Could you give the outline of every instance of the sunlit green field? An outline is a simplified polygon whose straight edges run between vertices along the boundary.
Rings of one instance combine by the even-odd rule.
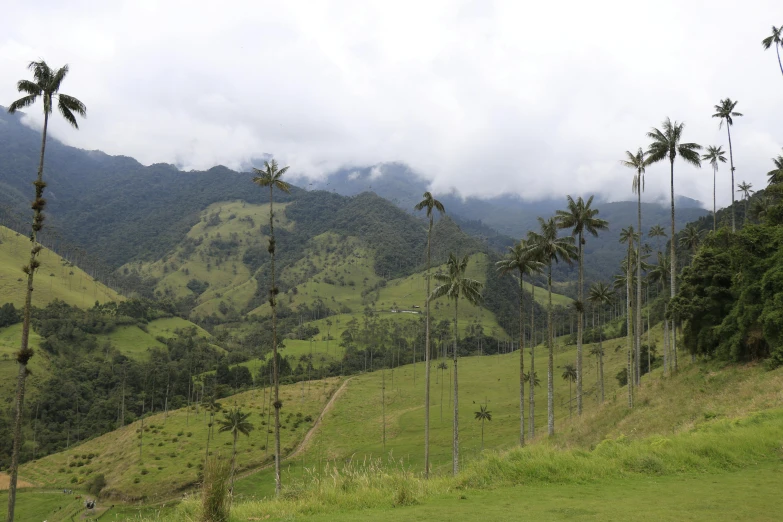
[[[39,486],[58,489],[65,488],[79,489],[94,473],[103,473],[108,483],[107,490],[126,498],[167,498],[197,483],[200,468],[206,455],[208,415],[204,409],[193,407],[189,413],[185,408],[144,418],[144,432],[139,421],[60,453],[51,455],[24,465],[19,476]],[[281,430],[283,454],[289,453],[311,425],[339,383],[339,379],[328,379],[303,387],[295,385],[281,387],[281,399],[284,403],[281,421]],[[234,406],[239,406],[252,413],[251,420],[256,428],[249,437],[241,437],[237,444],[239,472],[269,464],[272,453],[269,414],[270,406],[269,388],[247,392],[219,400],[224,411]],[[215,438],[210,444],[210,453],[225,458],[231,457],[231,436],[214,429]]]
[[[41,264],[34,281],[33,305],[40,307],[57,298],[74,306],[85,307],[91,306],[97,301],[103,302],[116,301],[123,299],[117,293],[96,281],[77,267],[72,265],[48,249],[43,249],[37,258]],[[28,237],[18,234],[8,228],[0,226],[0,305],[9,302],[20,308],[24,305],[27,279],[21,268],[29,262],[30,242]]]

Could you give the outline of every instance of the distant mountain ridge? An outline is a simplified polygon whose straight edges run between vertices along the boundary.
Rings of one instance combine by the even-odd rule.
[[[107,155],[99,151],[88,151],[64,145],[52,137],[48,139],[45,170],[49,216],[44,232],[86,249],[115,268],[134,260],[152,260],[161,258],[181,241],[207,207],[218,202],[240,200],[253,204],[262,204],[268,201],[268,193],[250,184],[250,173],[239,173],[219,165],[206,171],[184,172],[169,164],[143,165],[129,157]],[[437,195],[457,225],[484,242],[487,248],[501,252],[529,230],[537,227],[537,217],[548,217],[565,205],[565,198],[528,202],[513,194],[482,199],[451,194]],[[41,133],[22,124],[22,115],[10,115],[0,108],[0,218],[26,220],[31,181],[37,166]],[[400,162],[358,169],[343,169],[308,187],[344,196],[355,196],[364,192],[373,192],[411,214],[429,183]],[[635,202],[600,203],[594,205],[610,223],[611,229],[598,238],[589,240],[586,247],[588,281],[612,276],[622,256],[622,249],[617,245],[616,236],[621,228],[636,222]],[[693,199],[679,198],[677,217],[677,229],[707,213]],[[644,229],[668,222],[668,207],[646,202],[643,206]],[[307,191],[293,186],[291,195],[279,194],[277,200],[287,202],[302,198]],[[571,278],[571,269],[558,266],[556,276],[562,280]],[[308,200],[326,202],[331,200],[322,192],[323,196]]]

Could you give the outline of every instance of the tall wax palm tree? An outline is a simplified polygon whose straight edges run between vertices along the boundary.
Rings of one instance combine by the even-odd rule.
[[[773,185],[783,183],[783,155],[778,155],[777,157],[772,159],[773,163],[775,164],[775,168],[767,173],[768,178],[768,184]]]
[[[732,232],[736,232],[735,214],[734,205],[734,174],[735,168],[733,162],[733,153],[730,129],[733,124],[733,118],[744,116],[734,110],[738,102],[727,98],[720,101],[714,108],[716,113],[711,116],[715,118],[720,118],[720,126],[721,128],[725,121],[727,128],[730,157],[731,180],[732,192]]]
[[[783,64],[781,61],[779,49],[781,45],[781,37],[783,37],[783,27],[777,28],[779,27],[772,26],[772,33],[769,37],[762,39],[762,45],[765,50],[769,49],[774,43],[780,68],[782,75],[783,73]]]
[[[554,217],[546,220],[539,217],[540,233],[530,231],[528,238],[528,242],[534,255],[547,266],[547,280],[548,292],[547,315],[548,381],[548,436],[554,436],[554,342],[553,338],[554,330],[552,296],[552,268],[553,262],[565,261],[570,264],[577,258],[577,250],[574,244],[574,236],[558,237],[558,223]]]
[[[426,214],[429,220],[427,240],[426,267],[426,280],[425,319],[426,323],[425,330],[425,442],[424,446],[425,460],[425,478],[428,478],[429,468],[429,445],[430,391],[430,297],[431,243],[434,218],[434,211],[439,212],[442,216],[445,212],[445,209],[441,202],[435,199],[429,191],[423,193],[423,200],[417,204],[414,208],[418,211],[426,209]]]
[[[242,412],[240,407],[230,409],[228,413],[224,413],[224,418],[218,420],[219,429],[219,433],[229,432],[233,435],[233,440],[231,464],[231,491],[233,491],[233,487],[236,465],[236,446],[239,433],[249,437],[250,433],[255,427],[247,420],[251,414]]]
[[[646,135],[653,140],[648,149],[648,165],[668,159],[670,163],[671,215],[671,222],[670,267],[671,271],[670,284],[670,298],[674,298],[676,291],[676,268],[675,245],[673,239],[675,235],[675,211],[674,188],[674,163],[677,155],[681,156],[685,161],[697,167],[701,167],[701,160],[698,152],[702,147],[695,143],[681,143],[684,123],[673,122],[668,118],[662,123],[663,130],[654,128]],[[676,354],[676,333],[674,328],[675,318],[671,319],[671,353]],[[677,369],[675,355],[675,370]]]
[[[569,417],[573,416],[572,415],[572,387],[573,383],[577,378],[577,371],[574,365],[569,363],[564,365],[564,369],[561,377],[569,382]]]
[[[584,278],[583,274],[584,260],[583,249],[585,241],[585,232],[597,237],[599,230],[608,229],[608,222],[597,217],[599,211],[590,207],[594,196],[590,196],[586,202],[580,196],[576,201],[569,195],[567,199],[567,210],[558,210],[556,214],[559,228],[571,229],[572,235],[576,237],[577,243],[579,269],[578,274],[578,296],[576,304],[577,314],[577,355],[576,366],[577,376],[576,380],[577,386],[577,409],[578,415],[582,415],[582,378],[583,374],[582,355],[582,350],[584,323]]]
[[[599,344],[598,348],[599,376],[599,400],[602,404],[605,398],[603,374],[603,349],[602,345],[603,325],[601,319],[601,308],[611,303],[613,298],[613,293],[610,287],[602,281],[594,284],[590,287],[588,299],[593,305],[598,307],[599,321]]]
[[[743,200],[745,201],[745,217],[744,219],[747,223],[748,211],[748,205],[749,199],[751,195],[754,191],[752,189],[752,184],[742,181],[737,187],[737,192],[742,192],[743,196]]]
[[[270,206],[269,222],[270,226],[270,235],[268,246],[271,262],[271,284],[269,292],[269,301],[272,312],[272,332],[273,366],[274,397],[275,421],[275,490],[276,496],[280,496],[281,486],[280,461],[280,411],[282,403],[279,398],[279,373],[277,353],[277,333],[276,326],[277,320],[276,311],[278,290],[275,278],[275,261],[276,243],[274,231],[273,193],[275,188],[286,193],[290,193],[290,185],[281,178],[288,171],[289,166],[279,168],[275,159],[270,162],[265,160],[263,169],[253,168],[253,172],[257,175],[253,178],[253,182],[260,186],[269,188]]]
[[[491,412],[487,408],[489,407],[486,405],[480,405],[480,410],[475,412],[474,413],[475,419],[481,421],[481,452],[484,448],[484,421],[492,421],[492,416]]]
[[[702,154],[702,160],[708,161],[713,168],[713,220],[714,222],[713,231],[716,231],[717,227],[716,206],[716,177],[719,165],[719,163],[726,163],[725,153],[722,149],[722,146],[708,146],[706,154]]]
[[[462,297],[472,304],[477,305],[481,302],[482,283],[465,276],[469,259],[468,254],[459,260],[455,254],[451,253],[446,265],[446,273],[435,274],[435,278],[440,284],[433,291],[430,298],[446,297],[454,301],[454,332],[453,367],[453,474],[457,475],[459,466],[459,434],[458,397],[458,365],[457,367],[459,333],[458,328],[458,311],[459,299]]]
[[[641,194],[644,190],[644,177],[646,164],[644,152],[640,146],[636,154],[626,151],[626,160],[622,161],[623,165],[634,170],[635,172],[632,183],[632,191],[637,194],[637,215],[638,239],[637,250],[641,252],[642,229],[641,220]],[[642,328],[641,309],[641,255],[636,255],[637,265],[636,269],[637,273],[636,315],[635,338],[634,342],[635,348],[635,368],[634,377],[636,385],[640,385],[641,376],[640,361],[641,332]]]
[[[519,342],[520,370],[520,445],[525,445],[524,397],[524,389],[525,385],[524,374],[524,346],[525,342],[524,313],[524,277],[540,273],[543,269],[543,264],[532,256],[526,241],[523,239],[510,248],[505,257],[496,263],[498,270],[505,274],[518,272],[519,292],[519,332],[520,338]]]
[[[32,106],[39,98],[43,103],[44,120],[39,161],[35,186],[35,198],[32,204],[33,216],[30,238],[31,242],[30,259],[23,269],[27,276],[27,282],[20,349],[16,354],[18,368],[12,453],[10,471],[9,496],[6,521],[13,522],[14,516],[18,474],[19,456],[21,445],[21,425],[28,363],[34,352],[29,347],[29,335],[31,316],[34,275],[41,263],[36,259],[42,247],[37,243],[37,236],[43,226],[44,216],[43,212],[46,202],[43,195],[46,184],[43,180],[44,161],[49,118],[52,113],[55,100],[60,114],[71,126],[78,129],[77,116],[86,117],[86,106],[76,98],[59,92],[62,84],[69,71],[68,64],[58,69],[51,69],[44,60],[29,62],[28,68],[33,74],[33,81],[21,80],[17,82],[17,90],[25,95],[10,104],[8,112],[12,114],[19,110]]]
[[[631,225],[620,232],[620,242],[628,244],[626,263],[625,289],[626,287],[627,326],[628,352],[628,361],[627,372],[628,380],[627,384],[628,388],[628,403],[629,407],[633,407],[633,394],[632,390],[633,384],[632,347],[633,325],[632,317],[634,313],[631,301],[631,288],[633,276],[632,271],[634,251],[634,244],[637,234]]]

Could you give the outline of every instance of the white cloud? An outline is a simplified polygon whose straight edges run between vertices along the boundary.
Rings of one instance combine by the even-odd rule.
[[[133,156],[145,163],[168,162],[201,170],[216,164],[238,167],[269,152],[292,166],[292,173],[317,178],[336,168],[400,161],[432,180],[435,190],[457,189],[464,194],[487,195],[513,191],[528,199],[579,192],[596,192],[612,199],[629,199],[631,172],[619,165],[623,152],[646,145],[645,132],[668,116],[686,122],[686,139],[705,144],[726,144],[725,132],[711,116],[713,105],[726,96],[739,100],[738,109],[746,114],[733,128],[737,177],[763,187],[771,157],[779,152],[783,135],[781,81],[773,51],[763,52],[759,41],[768,34],[776,4],[771,1],[694,3],[662,0],[654,4],[607,1],[603,2],[430,1],[424,2],[229,2],[183,1],[69,2],[67,10],[55,2],[44,4],[11,0],[0,42],[0,101],[4,106],[17,97],[13,81],[27,76],[26,62],[44,56],[52,65],[71,64],[71,73],[62,89],[87,103],[90,115],[78,133],[68,130],[56,120],[52,132],[71,145]],[[712,195],[712,172],[676,165],[677,192],[709,202]],[[669,174],[667,164],[648,169],[646,198],[654,199],[668,192]],[[726,167],[718,183],[719,204],[725,204],[732,194]]]

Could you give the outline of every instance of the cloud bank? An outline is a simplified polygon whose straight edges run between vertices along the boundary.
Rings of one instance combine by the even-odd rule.
[[[738,110],[745,114],[732,128],[737,181],[746,180],[761,188],[783,141],[783,81],[772,49],[764,53],[760,43],[777,21],[773,1],[731,2],[509,2],[431,0],[424,2],[344,1],[257,2],[155,1],[101,2],[28,2],[11,0],[0,34],[0,104],[16,100],[15,80],[30,77],[24,65],[40,56],[56,67],[68,62],[72,70],[62,90],[86,102],[89,115],[77,133],[56,120],[52,134],[72,145],[135,157],[144,163],[169,162],[187,169],[205,169],[219,163],[237,169],[271,153],[300,177],[319,178],[339,168],[363,167],[384,162],[403,162],[431,181],[435,190],[457,189],[461,194],[484,196],[513,192],[527,199],[595,192],[609,199],[630,199],[632,172],[619,165],[625,151],[647,145],[646,132],[667,117],[686,122],[685,140],[727,146],[726,133],[710,115],[721,97],[739,100]],[[677,165],[677,192],[712,203],[712,171]],[[652,200],[668,192],[668,164],[648,168],[645,197]],[[719,171],[719,206],[731,200],[729,168]],[[41,121],[36,108],[30,123]]]

